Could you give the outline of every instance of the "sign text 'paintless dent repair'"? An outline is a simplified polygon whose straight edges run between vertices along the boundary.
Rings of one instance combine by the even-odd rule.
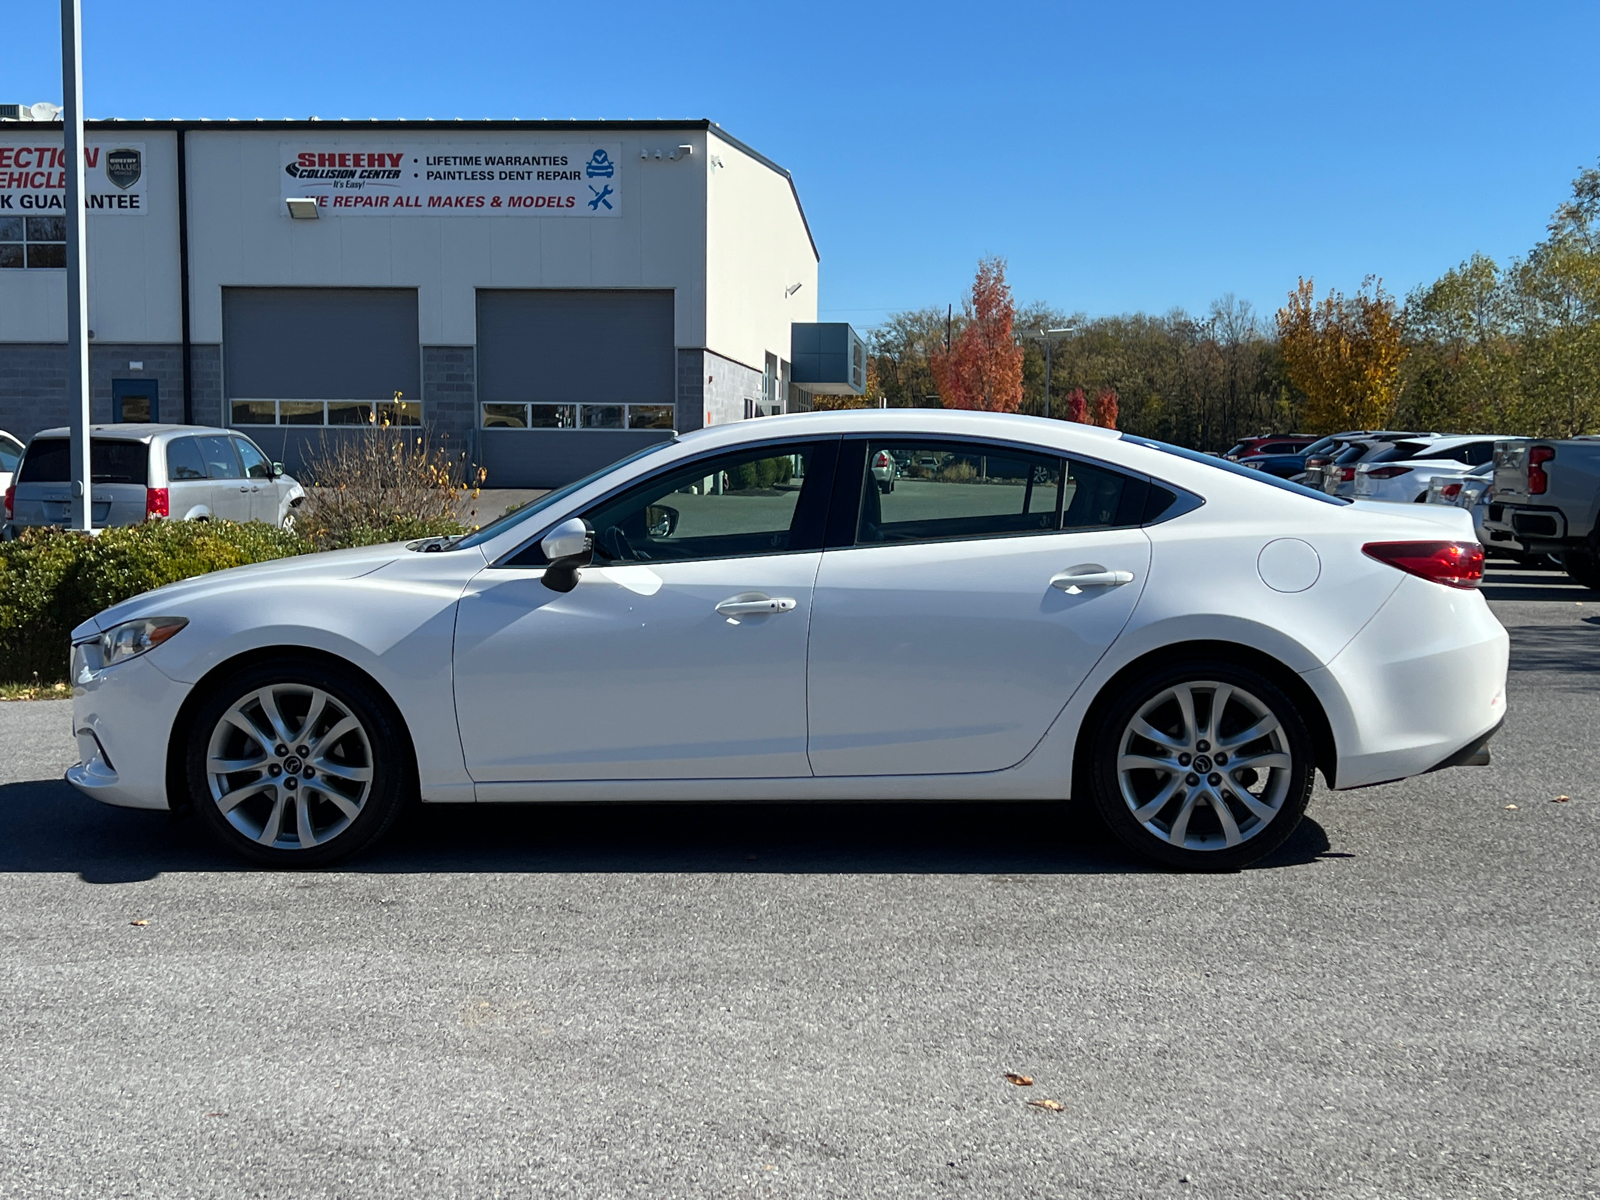
[[[394,144],[379,136],[369,140],[311,144],[282,142],[282,199],[314,198],[325,215],[495,215],[608,217],[621,215],[621,144],[572,143],[559,145],[530,141],[495,144]]]
[[[26,136],[7,130],[0,137],[0,215],[62,215],[65,211],[66,159],[60,135]],[[85,208],[90,215],[101,213],[141,215],[146,211],[145,183],[147,174],[144,143],[133,142],[95,141],[85,146]]]

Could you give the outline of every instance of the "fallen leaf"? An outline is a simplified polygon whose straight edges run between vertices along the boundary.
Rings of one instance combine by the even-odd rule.
[[[139,927],[148,926],[150,920],[146,919],[138,919],[130,922],[130,925]]]
[[[224,1117],[228,1116],[228,1111],[213,1111],[205,1114],[208,1117]]]
[[[1570,796],[1564,795],[1557,795],[1552,802],[1559,803],[1566,803],[1570,802]]]
[[[1028,1105],[1053,1112],[1059,1112],[1064,1110],[1064,1106],[1058,1101],[1051,1099],[1044,1099],[1040,1100],[1030,1100],[1026,1102]]]
[[[1010,1072],[1006,1072],[1004,1077],[1009,1083],[1021,1087],[1026,1087],[1033,1086],[1034,1082],[1032,1076]]]
[[[1507,810],[1517,810],[1518,806],[1515,804],[1508,804],[1503,807]]]

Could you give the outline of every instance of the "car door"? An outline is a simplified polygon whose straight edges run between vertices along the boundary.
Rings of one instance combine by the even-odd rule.
[[[546,562],[536,542],[473,579],[457,609],[454,682],[461,739],[469,771],[478,782],[788,777],[809,775],[806,753],[806,641],[837,438],[819,441],[775,443],[666,468],[582,513],[595,530],[595,565],[581,570],[576,588],[561,594],[542,584]]]
[[[250,519],[274,525],[278,524],[279,490],[274,480],[271,462],[250,440],[234,434],[232,440],[241,461],[249,489]]]
[[[916,444],[911,468],[888,495],[868,486],[853,493],[843,528],[832,518],[813,603],[808,672],[809,762],[817,776],[914,775],[994,771],[1016,765],[1034,748],[1073,692],[1125,626],[1145,583],[1152,549],[1140,525],[1151,486],[1146,479],[1093,463],[985,443]],[[850,471],[884,448],[896,457],[911,448],[903,438],[846,443],[838,472],[842,489]]]
[[[195,437],[183,436],[169,439],[164,446],[170,517],[175,520],[192,519],[211,515],[216,485],[210,480],[205,460]]]
[[[231,438],[224,435],[203,435],[196,438],[212,484],[212,512],[214,517],[242,523],[251,520],[251,507],[249,486]]]

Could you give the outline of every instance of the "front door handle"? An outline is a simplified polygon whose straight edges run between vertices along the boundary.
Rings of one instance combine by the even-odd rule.
[[[1051,578],[1050,585],[1069,594],[1079,594],[1084,587],[1119,586],[1133,581],[1134,573],[1124,570],[1109,570],[1097,564],[1085,564],[1064,570]]]
[[[716,613],[728,617],[763,615],[781,613],[794,610],[797,606],[796,600],[788,597],[769,597],[759,593],[742,593],[716,604]]]

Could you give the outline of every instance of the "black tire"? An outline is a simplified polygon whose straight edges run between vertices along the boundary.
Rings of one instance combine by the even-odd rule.
[[[1596,552],[1592,537],[1589,542],[1583,546],[1566,550],[1561,557],[1561,565],[1567,575],[1575,582],[1589,589],[1600,591],[1600,553]]]
[[[356,672],[314,660],[290,659],[247,667],[216,685],[194,713],[184,754],[189,797],[209,831],[226,847],[260,864],[287,868],[322,867],[368,848],[391,826],[413,788],[409,765],[410,743],[394,705]],[[225,717],[244,701],[246,722],[259,731],[272,728],[259,697],[268,693],[284,727],[295,736],[270,746],[261,734],[253,738]],[[208,770],[214,741],[220,758],[243,764],[260,758],[262,765],[220,775]],[[230,814],[224,812],[218,795],[234,798]],[[309,844],[301,844],[302,816],[311,835]],[[347,718],[353,718],[356,727],[340,735]],[[311,713],[319,693],[325,698],[317,714]],[[276,834],[270,844],[262,840],[270,830]],[[365,780],[344,777],[365,773]]]
[[[1249,668],[1218,660],[1189,660],[1155,668],[1127,683],[1104,711],[1092,734],[1090,775],[1095,806],[1116,836],[1133,850],[1165,865],[1188,871],[1234,871],[1271,854],[1291,835],[1304,813],[1314,782],[1314,744],[1304,719],[1288,696],[1266,676]],[[1222,754],[1288,764],[1237,768],[1208,760],[1218,749],[1206,736],[1217,695],[1223,695]],[[1126,777],[1118,770],[1125,742],[1130,758],[1171,759],[1173,770],[1130,768]],[[1153,730],[1185,745],[1168,749],[1129,728],[1141,712]],[[1277,727],[1229,749],[1226,740],[1255,726],[1269,713]],[[1194,718],[1192,732],[1176,737],[1185,724],[1179,693],[1186,688]],[[1134,805],[1153,806],[1170,787],[1170,798],[1136,818]],[[1231,822],[1238,840],[1230,846],[1225,820]],[[1181,834],[1181,845],[1169,839]]]

